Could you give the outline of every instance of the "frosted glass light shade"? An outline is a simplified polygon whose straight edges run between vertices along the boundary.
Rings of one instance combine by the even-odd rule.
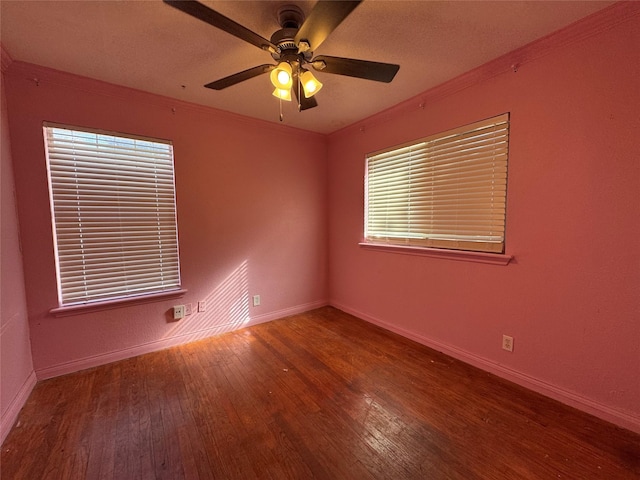
[[[290,89],[284,89],[276,88],[273,93],[273,97],[274,96],[281,99],[286,101],[290,101],[292,100],[291,93]]]
[[[323,84],[317,80],[311,71],[306,71],[300,76],[300,80],[304,91],[305,98],[309,98],[316,94],[323,86]]]
[[[280,62],[276,68],[272,70],[270,74],[270,78],[272,83],[276,89],[287,90],[292,87],[293,78],[291,65],[286,62]]]

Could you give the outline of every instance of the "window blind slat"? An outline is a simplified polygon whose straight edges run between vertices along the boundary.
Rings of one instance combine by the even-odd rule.
[[[167,142],[45,124],[44,129],[57,266],[60,305],[70,305],[176,289],[180,286],[179,262],[172,146]]]
[[[370,241],[466,249],[492,252],[503,251],[504,241],[508,147],[508,114],[500,116],[367,156],[365,238]]]

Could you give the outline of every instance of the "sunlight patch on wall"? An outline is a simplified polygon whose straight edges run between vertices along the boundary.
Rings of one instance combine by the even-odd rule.
[[[235,330],[241,328],[249,322],[250,318],[249,310],[250,306],[250,299],[248,285],[248,265],[246,259],[232,272],[212,291],[204,298],[205,312],[197,312],[197,303],[193,303],[193,313],[174,324],[174,328],[168,332],[167,337],[172,337],[185,335],[189,337],[188,342]]]

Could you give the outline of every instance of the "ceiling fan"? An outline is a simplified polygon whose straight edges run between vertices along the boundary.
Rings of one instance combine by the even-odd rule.
[[[167,4],[270,53],[277,64],[262,64],[206,84],[205,87],[220,90],[269,72],[274,89],[273,95],[283,100],[290,101],[292,89],[298,102],[299,111],[317,107],[317,100],[313,97],[323,86],[313,75],[308,67],[324,73],[343,75],[388,83],[392,81],[399,69],[399,65],[323,55],[314,57],[313,53],[326,39],[329,35],[362,1],[318,0],[306,19],[301,9],[294,5],[286,5],[278,8],[278,18],[281,29],[275,32],[268,40],[212,9],[194,0],[162,0]]]

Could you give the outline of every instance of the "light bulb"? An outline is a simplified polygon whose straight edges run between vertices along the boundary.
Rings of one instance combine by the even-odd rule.
[[[277,77],[280,84],[286,85],[289,81],[291,77],[290,76],[287,71],[281,69],[278,73]]]
[[[271,71],[270,78],[272,83],[275,88],[280,89],[290,89],[292,85],[292,70],[291,65],[286,62],[280,62],[276,68]]]

